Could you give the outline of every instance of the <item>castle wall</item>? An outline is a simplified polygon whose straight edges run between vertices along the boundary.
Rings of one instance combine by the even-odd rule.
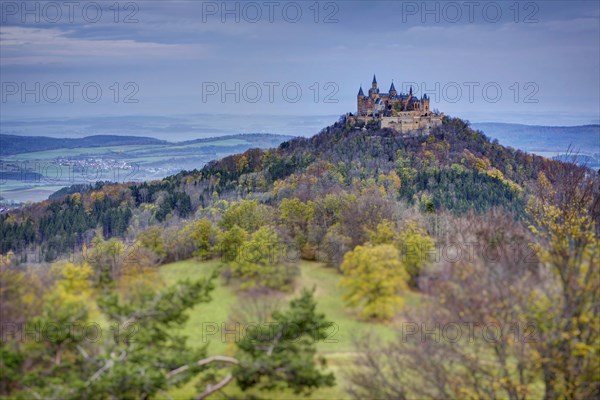
[[[398,113],[401,115],[390,117],[381,117],[381,128],[389,128],[404,134],[413,131],[421,131],[425,134],[430,134],[431,129],[442,124],[443,113],[439,116],[433,115],[421,116],[420,113],[410,112]]]

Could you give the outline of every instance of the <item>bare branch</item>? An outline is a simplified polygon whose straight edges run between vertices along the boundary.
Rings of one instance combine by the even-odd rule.
[[[211,394],[220,390],[228,384],[230,383],[233,378],[234,377],[230,374],[229,374],[222,380],[217,384],[215,385],[208,385],[205,391],[199,395],[199,396],[195,399],[200,400],[205,398]]]
[[[221,362],[238,365],[239,364],[238,360],[232,357],[224,356],[216,355],[218,356],[207,357],[209,358],[202,359],[196,362],[196,366],[201,366],[206,365],[213,362]],[[171,371],[167,375],[168,379],[172,377],[189,369],[191,365],[185,365]]]

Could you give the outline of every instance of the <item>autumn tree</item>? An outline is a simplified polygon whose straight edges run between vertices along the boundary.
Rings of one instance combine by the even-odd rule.
[[[194,242],[196,248],[194,255],[202,259],[208,259],[212,254],[212,250],[216,242],[216,235],[217,233],[212,224],[208,219],[204,218],[193,222],[188,227],[191,231],[190,235]]]
[[[367,229],[367,234],[368,242],[373,245],[390,244],[395,244],[398,239],[398,234],[396,226],[393,222],[388,220],[385,220],[377,225],[376,229],[373,230]]]
[[[402,263],[410,278],[409,281],[410,286],[415,287],[421,269],[429,263],[431,258],[430,253],[434,248],[435,242],[427,233],[424,229],[418,226],[417,222],[409,219],[399,233],[397,239],[397,246],[400,251]]]
[[[401,292],[407,288],[408,276],[401,263],[398,250],[392,245],[388,244],[359,246],[345,255],[341,268],[344,275],[339,285],[347,290],[344,296],[347,306],[359,308],[361,317],[366,318],[390,319],[403,304]]]
[[[396,339],[386,343],[371,337],[360,337],[357,341],[358,356],[355,363],[344,368],[349,382],[348,394],[357,399],[368,397],[409,399],[414,398],[432,399],[445,398],[494,398],[523,399],[539,397],[540,359],[534,344],[539,340],[538,327],[527,313],[531,291],[539,285],[540,277],[536,272],[537,260],[527,252],[527,244],[530,239],[527,230],[510,216],[496,211],[482,217],[473,215],[455,220],[450,231],[441,239],[461,244],[465,249],[467,244],[477,249],[454,258],[443,257],[437,264],[425,269],[418,283],[425,296],[422,303],[402,312],[403,323],[398,327]],[[515,252],[519,247],[521,254]]]
[[[533,293],[532,311],[540,328],[541,338],[536,347],[542,358],[543,379],[545,387],[545,398],[592,398],[600,395],[600,367],[598,363],[600,344],[600,308],[598,304],[598,295],[600,288],[600,252],[598,230],[598,223],[600,212],[600,194],[597,177],[590,176],[587,169],[570,164],[557,163],[546,173],[540,172],[535,195],[530,198],[527,209],[531,219],[531,230],[540,240],[536,250],[547,276],[546,284]]]
[[[158,226],[153,226],[141,232],[140,233],[137,238],[139,245],[152,251],[162,260],[167,254],[162,236],[163,234],[163,229]]]
[[[82,354],[87,354],[88,341],[84,332],[84,327],[90,326],[90,310],[92,268],[87,263],[80,266],[67,262],[53,265],[51,272],[54,282],[43,295],[43,304],[39,314],[29,319],[25,325],[30,334],[24,341],[18,338],[14,342],[3,345],[6,357],[14,362],[8,365],[4,363],[3,374],[19,376],[17,388],[26,389],[23,395],[30,397],[74,397],[71,389],[67,384],[77,373],[70,374],[66,371],[85,370]],[[3,386],[8,383],[2,377]]]
[[[232,203],[224,212],[219,225],[225,230],[230,229],[235,225],[237,225],[250,233],[269,223],[271,218],[272,213],[268,206],[261,204],[255,200],[243,200]]]
[[[292,236],[295,240],[298,248],[301,252],[308,241],[308,229],[315,212],[315,205],[313,201],[303,202],[297,198],[290,199],[283,199],[279,207],[281,222],[289,231]]]
[[[236,260],[238,254],[241,254],[241,250],[248,237],[248,233],[236,224],[229,229],[220,231],[217,236],[217,245],[219,250],[222,263],[226,264],[226,265]]]
[[[239,279],[242,283],[242,288],[246,289],[254,287],[266,287],[285,291],[291,289],[294,277],[298,274],[295,266],[285,262],[286,249],[275,229],[269,226],[266,226],[259,229],[250,236],[249,240],[237,249],[235,259],[228,264],[233,277]]]
[[[112,284],[121,275],[123,264],[126,258],[131,255],[131,248],[117,238],[113,238],[105,240],[100,232],[96,232],[96,235],[92,241],[91,246],[84,246],[82,252],[83,260],[88,263],[93,268],[95,285],[100,287]]]

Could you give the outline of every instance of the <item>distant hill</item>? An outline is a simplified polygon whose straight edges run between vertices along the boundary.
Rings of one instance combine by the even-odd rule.
[[[245,133],[247,134],[226,135],[222,136],[196,139],[178,142],[174,142],[178,145],[184,145],[213,142],[218,139],[219,140],[229,140],[233,139],[246,140],[251,137],[255,141],[263,140],[266,141],[271,141],[273,140],[281,142],[288,140],[293,138],[293,136],[268,133]]]
[[[276,146],[280,142],[293,138],[290,136],[286,136],[267,133],[249,133],[206,138],[175,142],[140,136],[100,135],[89,136],[82,138],[56,138],[41,136],[25,136],[0,134],[0,156],[7,156],[42,151],[62,149],[90,148],[97,147],[139,145],[145,146],[160,145],[173,145],[184,146],[193,144],[206,143],[225,140],[246,140],[251,139],[251,142],[263,143],[263,140]],[[240,149],[241,152],[246,149]]]
[[[539,154],[548,153],[564,153],[570,148],[575,152],[588,155],[600,155],[600,125],[564,126],[541,126],[491,122],[489,123],[471,123],[472,128],[482,131],[488,136],[497,140],[504,145]],[[543,154],[549,156],[550,154]]]
[[[89,136],[82,138],[54,138],[42,136],[29,136],[7,135],[2,134],[0,137],[0,156],[5,156],[33,152],[60,149],[64,148],[69,149],[89,147],[97,147],[127,145],[155,145],[168,144],[167,141],[146,137],[130,136],[108,135],[99,135]]]

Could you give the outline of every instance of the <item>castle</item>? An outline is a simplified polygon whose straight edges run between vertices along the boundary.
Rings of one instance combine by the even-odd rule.
[[[357,112],[355,119],[366,123],[368,119],[372,119],[381,123],[381,128],[390,128],[395,130],[400,133],[405,133],[417,131],[427,135],[431,128],[442,124],[443,113],[435,113],[430,110],[430,100],[426,94],[419,98],[413,95],[412,86],[408,94],[397,92],[392,82],[388,93],[380,93],[375,75],[374,74],[371,88],[368,92],[368,96],[365,96],[361,85],[357,98]]]

